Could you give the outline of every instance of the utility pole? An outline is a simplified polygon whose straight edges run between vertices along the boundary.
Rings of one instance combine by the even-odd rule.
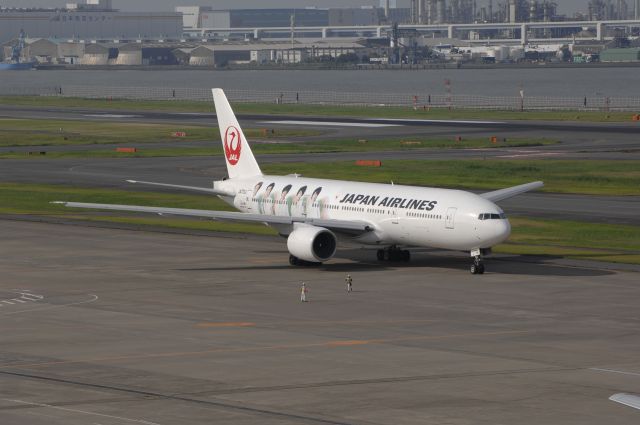
[[[294,48],[295,40],[295,12],[291,15],[290,19],[291,29],[291,46],[292,50]]]

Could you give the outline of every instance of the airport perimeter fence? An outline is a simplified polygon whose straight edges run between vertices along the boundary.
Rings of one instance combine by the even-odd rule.
[[[230,90],[225,90],[230,101],[237,103],[258,103],[348,106],[391,106],[421,109],[434,108],[502,110],[526,110],[625,111],[640,112],[640,98],[595,96],[589,97],[558,97],[524,96],[500,97],[415,93],[300,91]],[[120,99],[133,100],[174,100],[211,101],[211,90],[203,88],[77,86],[73,85],[55,87],[0,87],[0,95],[39,96],[116,100]]]

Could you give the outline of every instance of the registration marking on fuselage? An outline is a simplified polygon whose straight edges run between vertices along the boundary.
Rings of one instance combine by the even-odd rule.
[[[263,121],[262,124],[272,124],[295,125],[305,125],[320,126],[343,127],[363,127],[370,128],[393,127],[397,127],[402,125],[398,124],[372,123],[362,123],[342,122],[334,121],[336,122],[326,121],[286,120],[280,121]]]

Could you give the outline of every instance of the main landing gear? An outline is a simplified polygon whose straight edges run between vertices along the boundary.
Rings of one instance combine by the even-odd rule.
[[[483,263],[482,258],[480,255],[475,255],[474,258],[473,262],[470,267],[470,270],[471,274],[483,274],[485,271],[485,267]]]
[[[377,252],[377,259],[380,261],[403,261],[407,262],[410,261],[410,251],[398,249],[396,246],[392,246],[384,249],[379,249]]]

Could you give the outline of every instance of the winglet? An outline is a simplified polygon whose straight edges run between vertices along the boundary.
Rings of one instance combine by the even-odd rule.
[[[528,183],[525,184],[503,189],[498,190],[481,194],[480,196],[493,202],[495,202],[509,198],[523,193],[543,187],[544,183],[541,181],[534,182]]]

